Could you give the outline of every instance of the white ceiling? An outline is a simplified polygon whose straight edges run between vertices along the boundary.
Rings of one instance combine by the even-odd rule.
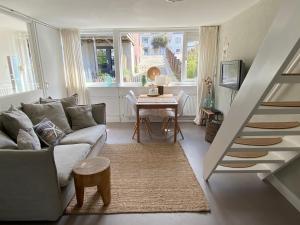
[[[175,3],[170,3],[165,0],[21,0],[0,0],[1,5],[8,7],[45,22],[58,27],[74,27],[83,29],[96,28],[126,28],[149,27],[183,27],[205,25],[219,24],[231,18],[259,1],[260,0],[185,0]]]
[[[22,20],[17,19],[11,16],[3,15],[5,14],[0,14],[0,31],[4,30],[21,31],[27,31],[27,23]]]

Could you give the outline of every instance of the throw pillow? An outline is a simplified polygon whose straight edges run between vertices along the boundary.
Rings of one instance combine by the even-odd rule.
[[[8,111],[2,113],[2,115],[4,118],[2,122],[6,133],[16,142],[17,140],[17,136],[20,128],[21,129],[29,129],[33,127],[32,121],[30,119],[25,113],[20,110],[16,109],[12,104]]]
[[[49,97],[45,99],[46,98],[40,98],[40,103],[43,104],[49,103],[52,102],[61,102],[64,109],[66,110],[66,108],[76,106],[78,103],[78,94],[76,94],[72,95],[72,96],[60,99],[53,99],[53,98],[49,96]]]
[[[77,106],[78,102],[78,94],[77,94],[72,95],[72,96],[60,99],[51,99],[53,98],[49,96],[48,98],[44,99],[45,98],[40,98],[40,103],[43,104],[54,102],[61,102],[62,105],[65,113],[68,120],[69,124],[71,124],[71,119],[66,110],[68,107],[72,107]]]
[[[71,107],[67,108],[67,111],[71,118],[72,124],[72,128],[73,130],[77,130],[80,129],[97,125],[92,115],[91,109],[92,110],[91,106],[77,106],[75,107]]]
[[[41,146],[40,142],[33,129],[33,128],[26,130],[20,129],[17,138],[17,143],[18,149],[38,150],[41,150]]]
[[[61,103],[59,102],[51,102],[53,103],[41,104],[26,104],[22,103],[22,108],[23,110],[28,116],[32,121],[34,125],[38,124],[40,122],[45,118],[47,118],[52,121],[52,122],[66,133],[68,133],[72,132],[72,131],[69,124],[65,114]]]
[[[34,126],[34,129],[37,134],[44,143],[50,146],[51,145],[55,145],[59,144],[60,140],[66,135],[63,130],[62,130],[58,127],[51,121],[47,118],[44,118],[41,122]]]
[[[17,147],[17,145],[10,137],[0,130],[0,149],[16,149]]]
[[[91,105],[92,109],[92,113],[93,117],[97,123],[98,124],[106,124],[106,105],[105,103],[101,103],[99,104],[93,104]]]

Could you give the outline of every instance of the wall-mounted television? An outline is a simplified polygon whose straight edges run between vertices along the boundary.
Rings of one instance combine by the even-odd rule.
[[[243,81],[246,75],[245,70],[244,64],[242,60],[233,60],[231,61],[225,61],[221,62],[220,74],[220,78],[219,85],[225,87],[236,90],[238,90],[242,84]]]

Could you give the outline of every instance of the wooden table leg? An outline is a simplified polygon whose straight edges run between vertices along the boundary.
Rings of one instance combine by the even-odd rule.
[[[177,133],[178,127],[177,129],[178,123],[177,125],[178,121],[177,122],[178,118],[178,115],[177,117],[178,112],[178,108],[176,105],[175,109],[175,113],[174,124],[174,143],[176,143],[177,137]]]
[[[101,181],[100,185],[97,185],[97,189],[99,194],[101,195],[103,202],[105,206],[109,204],[111,200],[111,190],[110,173],[110,167],[101,173]]]
[[[75,185],[76,196],[77,202],[77,206],[80,207],[83,205],[84,195],[84,188],[81,183],[80,178],[77,178],[76,176],[74,177]]]
[[[140,143],[140,123],[139,112],[139,108],[137,105],[136,110],[136,116],[137,122],[136,120],[137,128],[137,142]]]

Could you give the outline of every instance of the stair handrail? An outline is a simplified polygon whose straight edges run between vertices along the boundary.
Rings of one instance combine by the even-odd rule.
[[[271,26],[269,31],[264,40],[245,79],[243,84],[234,101],[206,155],[204,161],[204,179],[208,180],[220,161],[224,156],[242,129],[252,116],[255,110],[266,97],[275,83],[277,77],[281,75],[287,67],[296,53],[300,46],[300,29],[296,29],[299,25],[300,17],[298,10],[300,7],[300,1],[294,0],[289,0],[289,3],[281,5],[280,9]]]

